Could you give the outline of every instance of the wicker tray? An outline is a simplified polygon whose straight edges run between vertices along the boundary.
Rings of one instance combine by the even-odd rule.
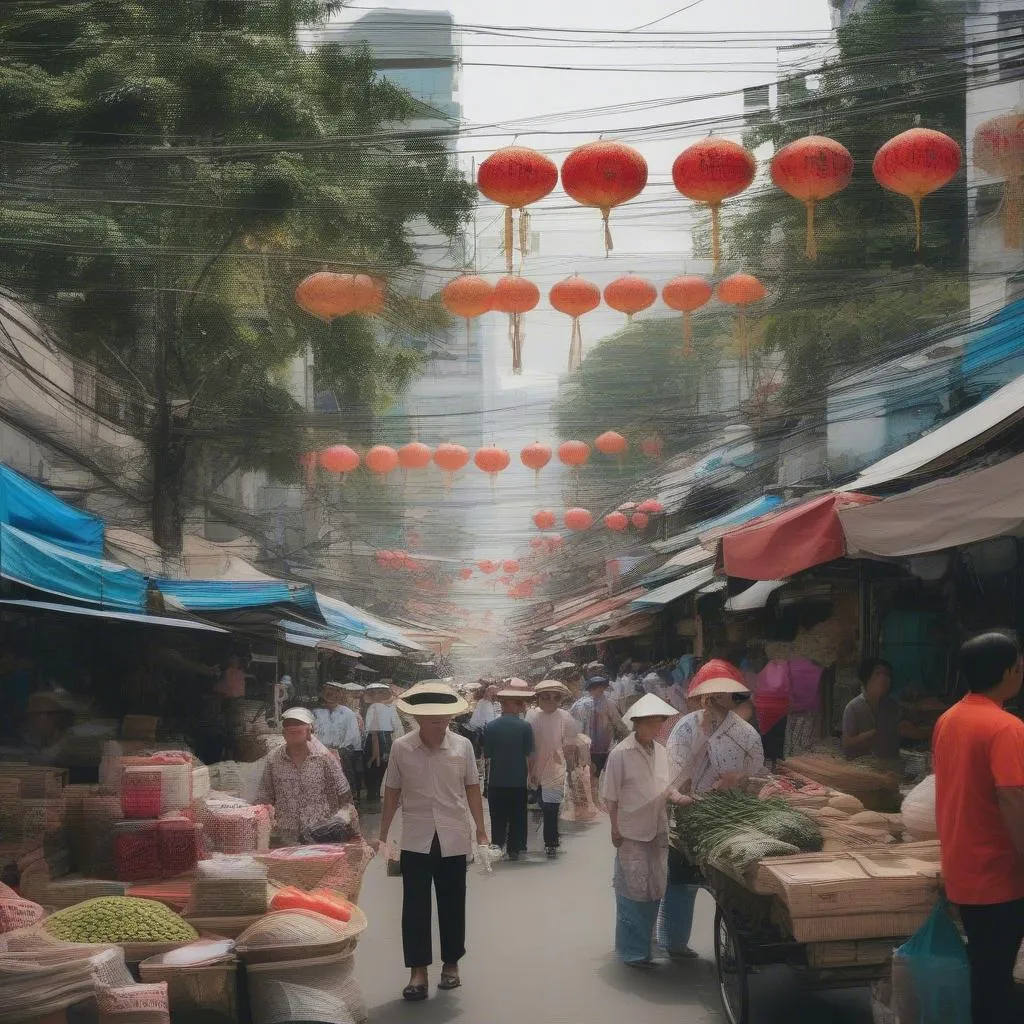
[[[346,923],[331,920],[306,911],[288,911],[279,913],[297,914],[329,922],[337,932],[337,938],[333,941],[303,944],[260,945],[256,946],[245,941],[244,935],[239,937],[236,947],[236,956],[248,964],[264,964],[315,957],[335,956],[353,952],[360,936],[368,925],[366,915],[357,907],[353,907],[352,919]]]
[[[184,919],[199,932],[201,937],[236,938],[259,920],[264,914],[243,916],[189,916]]]

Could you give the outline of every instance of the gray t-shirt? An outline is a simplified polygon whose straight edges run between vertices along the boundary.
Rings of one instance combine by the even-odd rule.
[[[849,702],[843,714],[842,733],[844,739],[860,735],[873,729],[876,731],[874,746],[870,753],[881,760],[899,760],[900,741],[899,734],[900,710],[898,703],[887,696],[882,699],[876,714],[863,692]]]

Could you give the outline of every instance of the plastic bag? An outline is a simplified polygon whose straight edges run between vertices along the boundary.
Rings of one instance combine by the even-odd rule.
[[[355,811],[352,805],[346,805],[330,817],[318,823],[304,827],[300,831],[300,841],[304,843],[316,844],[333,843],[346,843],[354,841],[360,836],[356,819]]]
[[[935,808],[936,794],[935,775],[930,775],[908,793],[903,802],[900,810],[905,830],[916,840],[929,840],[937,837],[936,812]]]
[[[893,1005],[900,1024],[971,1024],[970,971],[966,949],[950,914],[948,902],[941,898],[922,927],[893,954]]]

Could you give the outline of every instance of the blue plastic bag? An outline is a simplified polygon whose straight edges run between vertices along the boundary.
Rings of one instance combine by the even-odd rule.
[[[910,939],[895,951],[893,959],[893,1008],[900,1024],[971,1024],[970,971],[966,949],[950,913],[948,902],[940,897],[926,922]]]

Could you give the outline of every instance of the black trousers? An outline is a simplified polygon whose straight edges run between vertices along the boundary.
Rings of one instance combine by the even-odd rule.
[[[380,764],[371,765],[367,757],[364,771],[367,799],[368,803],[380,802],[384,775],[387,769],[387,760]]]
[[[543,816],[543,835],[545,848],[551,849],[560,846],[559,826],[560,804],[542,801],[541,804]]]
[[[958,906],[968,941],[967,951],[971,969],[972,1024],[1006,1024],[1021,1020],[1013,974],[1017,954],[1024,939],[1024,898],[1011,902],[989,905]]]
[[[463,856],[442,857],[438,838],[435,834],[429,854],[420,854],[403,850],[400,856],[403,884],[402,931],[405,965],[410,968],[429,966],[433,962],[431,934],[431,884],[436,895],[442,964],[456,964],[465,954],[465,929],[467,858]]]
[[[506,847],[509,852],[521,852],[527,849],[527,816],[528,794],[527,787],[500,787],[489,785],[488,796],[493,844],[500,847]]]

